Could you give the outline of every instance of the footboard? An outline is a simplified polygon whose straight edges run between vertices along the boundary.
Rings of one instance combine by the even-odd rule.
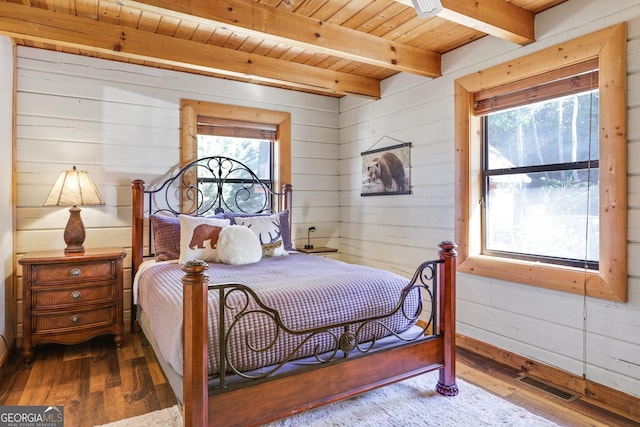
[[[183,385],[185,425],[246,425],[259,424],[435,369],[441,369],[436,391],[446,395],[457,395],[455,380],[455,244],[443,241],[440,245],[440,259],[423,263],[417,270],[392,310],[380,316],[342,323],[335,323],[312,329],[292,330],[281,321],[279,313],[263,303],[250,288],[240,284],[208,284],[207,263],[193,261],[184,266],[184,381]],[[302,361],[296,361],[297,367],[290,371],[291,361],[295,359],[298,346],[279,363],[253,372],[244,372],[235,366],[229,350],[231,337],[237,325],[246,318],[255,316],[275,330],[274,337],[286,335],[297,337],[299,342],[306,343],[320,337],[331,346]],[[217,348],[219,352],[219,376],[212,386],[207,379],[207,316],[209,291],[219,293],[219,326]],[[401,315],[413,324],[423,311],[422,299],[428,300],[430,306],[423,310],[429,315],[418,322],[419,327],[404,331],[395,331],[386,320]],[[243,338],[247,347],[256,353],[267,351],[275,342],[254,343],[250,331]],[[407,303],[407,297],[416,292],[423,294],[417,307]],[[233,310],[232,320],[225,324],[227,310]]]

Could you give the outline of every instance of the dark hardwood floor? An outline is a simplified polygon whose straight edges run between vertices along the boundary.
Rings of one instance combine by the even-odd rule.
[[[620,414],[592,399],[581,397],[569,402],[557,396],[522,383],[516,380],[522,372],[475,354],[459,347],[456,354],[456,375],[461,378],[532,412],[563,426],[577,427],[596,426],[621,427],[632,426],[640,426],[640,419],[631,419],[631,414]]]
[[[132,335],[126,334],[121,350],[116,349],[113,338],[109,336],[95,338],[83,344],[68,346],[54,344],[37,346],[31,366],[23,366],[19,351],[13,351],[0,372],[0,405],[37,405],[64,406],[65,426],[91,426],[103,424],[172,406],[177,402],[170,387],[167,383],[150,346],[141,346],[142,335]]]
[[[5,362],[0,373],[0,405],[39,405],[64,406],[65,426],[94,426],[172,406],[177,402],[161,371],[154,354],[149,346],[142,346],[142,335],[126,335],[123,347],[117,350],[111,337],[97,337],[86,343],[72,346],[42,345],[36,348],[34,360],[30,367],[22,364],[19,351],[13,351]],[[583,397],[568,403],[555,396],[516,381],[519,372],[459,348],[457,355],[457,375],[466,381],[481,387],[539,415],[565,426],[640,426],[640,420],[632,420],[621,414],[617,414]]]

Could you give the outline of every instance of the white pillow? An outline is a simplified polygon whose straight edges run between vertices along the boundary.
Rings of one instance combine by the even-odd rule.
[[[221,230],[218,239],[217,251],[221,262],[227,264],[238,265],[254,263],[260,261],[262,257],[262,248],[260,243],[256,234],[247,227],[238,225],[231,225]]]
[[[194,217],[187,215],[179,215],[178,217],[180,224],[180,250],[179,263],[183,264],[187,261],[197,259],[209,262],[220,262],[216,247],[220,231],[231,224],[229,219],[198,217]]]
[[[263,250],[263,256],[267,257],[272,256],[287,256],[288,252],[284,247],[280,223],[280,218],[279,213],[267,216],[241,217],[235,217],[236,224],[245,226],[251,229],[257,235]]]

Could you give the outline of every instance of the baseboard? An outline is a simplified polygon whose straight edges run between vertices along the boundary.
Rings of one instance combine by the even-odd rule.
[[[494,361],[518,370],[529,375],[553,384],[559,387],[581,395],[583,399],[588,399],[589,402],[625,416],[640,421],[640,399],[612,388],[602,385],[581,377],[510,352],[464,335],[456,334],[456,345],[464,349]]]

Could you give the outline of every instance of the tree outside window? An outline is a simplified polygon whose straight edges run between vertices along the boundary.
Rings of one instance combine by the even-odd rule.
[[[207,207],[216,204],[216,193],[220,180],[224,178],[225,184],[222,188],[224,192],[222,205],[226,210],[236,212],[257,212],[272,207],[269,193],[264,191],[262,186],[255,185],[255,180],[248,170],[253,171],[262,184],[273,191],[272,180],[272,156],[271,141],[263,139],[256,139],[241,137],[233,137],[198,134],[197,141],[197,154],[199,159],[211,156],[224,156],[244,164],[248,169],[239,168],[237,163],[230,161],[222,161],[219,168],[215,166],[213,173],[205,168],[198,168],[198,186],[203,197],[202,206]]]
[[[597,267],[599,258],[598,165],[598,90],[592,90],[581,93],[568,95],[487,114],[482,121],[484,166],[483,253],[493,255],[568,265]]]

